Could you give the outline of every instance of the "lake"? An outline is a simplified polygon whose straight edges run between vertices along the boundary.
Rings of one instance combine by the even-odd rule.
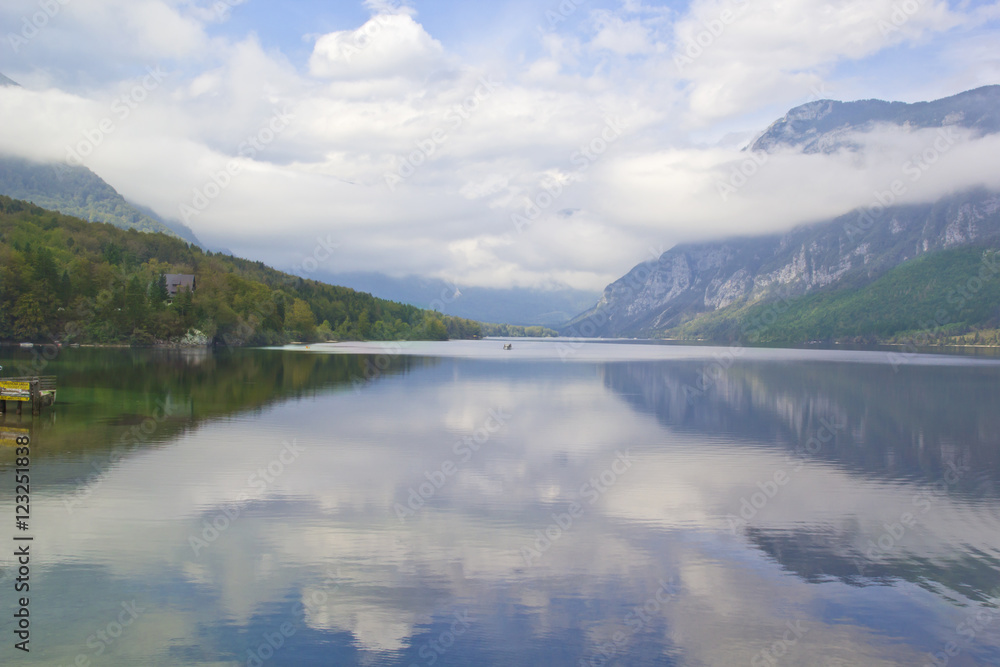
[[[34,419],[9,413],[0,419],[0,432],[31,437],[30,530],[15,530],[15,447],[0,445],[0,631],[0,664],[60,666],[559,665],[1000,665],[1000,363],[997,359],[866,351],[761,349],[515,339],[507,352],[499,340],[393,344],[355,343],[270,350],[188,351],[64,349],[34,369],[59,378],[58,403]],[[14,593],[18,575],[14,537],[30,534],[30,593]],[[15,649],[19,596],[30,596],[30,654]],[[1,349],[5,376],[32,362],[31,350]]]

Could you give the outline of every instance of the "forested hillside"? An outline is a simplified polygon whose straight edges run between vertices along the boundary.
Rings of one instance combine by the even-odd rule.
[[[123,229],[135,228],[141,232],[161,232],[170,236],[179,236],[173,230],[132,206],[113,188],[86,167],[73,167],[61,164],[39,164],[20,158],[0,156],[0,194],[27,201],[53,211],[57,211],[93,222],[107,222]]]
[[[78,217],[91,222],[105,222],[124,229],[134,228],[140,231],[161,233],[182,238],[197,245],[202,245],[188,227],[176,222],[166,223],[150,210],[144,210],[130,203],[109,184],[85,166],[71,166],[59,163],[40,164],[21,158],[0,155],[0,194],[33,203],[47,209]]]
[[[920,340],[928,342],[952,342],[952,337],[967,337],[967,342],[997,344],[996,329],[1000,324],[1000,254],[994,249],[974,246],[936,252],[903,263],[867,285],[842,284],[810,294],[750,305],[740,302],[697,318],[668,332],[666,336],[721,341],[743,341],[765,343],[799,343],[811,341],[849,341],[866,342]]]
[[[361,339],[374,340],[472,338],[481,335],[479,323],[380,299],[371,295],[285,274],[259,263],[204,251],[180,239],[162,234],[123,230],[105,223],[91,223],[41,208],[29,203],[0,196],[0,340],[151,344],[180,339],[191,330],[198,330],[214,342],[228,345],[277,344],[295,340]],[[198,288],[168,301],[164,273],[195,274]]]

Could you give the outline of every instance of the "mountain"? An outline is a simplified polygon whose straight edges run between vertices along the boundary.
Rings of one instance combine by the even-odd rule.
[[[782,299],[786,303],[820,291],[857,290],[877,280],[893,268],[923,255],[969,245],[1000,247],[1000,194],[982,188],[947,196],[932,204],[891,206],[874,215],[859,210],[825,222],[801,226],[786,233],[677,245],[654,260],[637,265],[627,274],[607,287],[597,304],[572,320],[562,333],[607,336],[679,336],[730,339],[744,335],[752,307]],[[793,109],[751,145],[751,150],[775,151],[789,148],[814,153],[844,147],[843,137],[847,131],[869,129],[880,123],[926,127],[957,123],[983,134],[1000,132],[1000,86],[989,86],[934,102],[910,104],[870,101],[846,103],[824,100]],[[822,327],[806,326],[798,330],[807,340],[842,335]],[[787,329],[781,342],[801,342]]]
[[[594,302],[600,294],[591,291],[568,289],[547,290],[523,288],[506,289],[456,286],[445,281],[414,276],[395,278],[382,274],[366,272],[326,274],[321,279],[391,300],[437,310],[444,314],[480,321],[526,326],[560,327],[569,322],[573,315],[580,312]]]
[[[898,206],[887,209],[881,222],[862,230],[855,212],[818,225],[803,226],[784,234],[675,246],[656,259],[639,265],[607,288],[596,306],[574,319],[569,328],[589,320],[598,336],[650,335],[677,327],[703,313],[775,299],[795,297],[832,286],[847,287],[865,285],[895,266],[923,254],[973,243],[1000,246],[1000,195],[982,189],[949,197],[933,204]]]
[[[914,129],[940,128],[947,126],[956,126],[975,130],[979,135],[1000,132],[1000,85],[991,85],[968,91],[940,100],[910,104],[877,100],[846,102],[823,100],[808,103],[792,109],[782,118],[775,122],[750,145],[750,150],[770,153],[782,149],[798,149],[805,153],[831,153],[843,148],[857,150],[858,146],[846,138],[848,134],[870,131],[881,123]]]
[[[968,343],[1000,344],[1000,255],[994,247],[965,246],[927,253],[898,265],[862,288],[844,285],[777,302],[760,302],[750,305],[736,304],[697,318],[674,330],[683,338],[770,343],[840,340],[862,342],[941,343]]]
[[[261,263],[207,252],[178,238],[158,233],[141,233],[54,213],[33,204],[0,196],[0,340],[151,344],[192,338],[231,346],[281,344],[291,341],[372,339],[377,340],[469,338],[481,336],[480,324],[380,299],[364,293],[282,273]],[[183,291],[170,300],[164,273],[191,274],[197,279],[194,291]]]
[[[207,248],[197,237],[192,229],[183,222],[175,218],[164,218],[148,207],[133,203],[125,201],[141,214],[146,216],[160,223],[181,238],[205,249],[210,249],[216,252],[222,252],[223,254],[232,255],[232,251],[225,248]]]
[[[37,163],[21,158],[0,155],[0,194],[34,203],[41,207],[89,220],[109,223],[124,229],[135,228],[141,231],[154,231],[176,236],[199,246],[204,247],[189,227],[178,220],[165,220],[150,209],[128,202],[110,185],[86,167],[65,165],[61,163]],[[21,86],[0,73],[0,86]]]
[[[41,207],[82,218],[91,222],[105,222],[124,229],[134,229],[145,232],[157,232],[180,238],[200,246],[200,242],[189,228],[178,222],[168,223],[147,209],[143,211],[131,204],[110,185],[85,166],[70,166],[59,163],[39,163],[12,156],[0,156],[0,194],[31,202]]]

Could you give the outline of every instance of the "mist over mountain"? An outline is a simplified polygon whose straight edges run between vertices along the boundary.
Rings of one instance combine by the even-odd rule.
[[[162,224],[167,227],[179,237],[203,248],[207,247],[201,242],[190,227],[180,220],[173,218],[165,218],[154,211],[152,208],[131,202],[126,202],[132,207],[140,213]],[[215,252],[222,252],[223,254],[232,255],[233,253],[227,249],[218,247],[214,248],[207,248]]]
[[[876,100],[845,102],[830,100],[820,100],[796,107],[774,123],[750,145],[750,151],[775,152],[782,149],[797,149],[804,153],[831,153],[845,148],[857,150],[861,147],[849,139],[850,135],[873,130],[882,123],[910,130],[951,126],[974,130],[979,136],[1000,131],[1000,85],[986,86],[934,101],[909,104]]]
[[[972,188],[923,204],[898,204],[892,191],[877,194],[871,205],[820,223],[799,226],[785,233],[677,245],[654,260],[639,264],[620,279],[607,286],[597,304],[574,319],[565,332],[579,332],[580,324],[587,322],[587,332],[603,336],[663,335],[684,324],[687,331],[705,332],[698,322],[718,311],[728,310],[738,320],[741,308],[778,299],[788,299],[826,290],[860,289],[893,268],[927,254],[969,245],[1000,246],[1000,193],[984,188]],[[988,86],[933,102],[910,104],[872,100],[845,103],[823,100],[798,107],[770,126],[750,147],[765,154],[778,151],[825,152],[859,149],[854,139],[861,133],[888,125],[901,133],[937,127],[943,134],[961,127],[980,136],[1000,132],[1000,86]]]
[[[186,240],[197,245],[202,245],[191,229],[178,221],[166,222],[150,209],[131,204],[109,184],[85,166],[71,166],[59,163],[38,163],[23,158],[0,155],[0,194],[30,202],[42,207],[93,222],[105,222],[124,229],[132,228],[145,232],[158,232]]]
[[[547,290],[524,288],[509,289],[455,286],[441,280],[411,276],[398,279],[379,273],[355,272],[322,275],[324,281],[377,295],[388,300],[437,310],[443,314],[486,322],[531,326],[561,327],[600,295],[586,290],[565,289]],[[42,207],[93,222],[105,222],[123,229],[133,228],[145,232],[160,232],[205,247],[192,230],[181,221],[164,219],[150,208],[130,203],[108,183],[86,167],[52,163],[43,164],[17,157],[0,155],[0,194],[30,202]],[[227,248],[210,248],[231,255]]]
[[[562,327],[574,316],[592,303],[600,295],[586,290],[564,289],[548,290],[524,288],[508,288],[464,287],[441,280],[412,276],[397,278],[370,272],[325,274],[322,280],[373,294],[385,299],[436,310],[443,314],[481,321],[526,326]]]

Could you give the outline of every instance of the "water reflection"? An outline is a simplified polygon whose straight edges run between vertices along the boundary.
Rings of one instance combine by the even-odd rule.
[[[443,358],[251,351],[196,360],[90,353],[91,358],[61,358],[71,399],[59,408],[57,421],[36,426],[34,605],[35,646],[26,664],[69,664],[80,654],[95,664],[168,665],[768,664],[921,665],[954,641],[950,665],[986,664],[1000,659],[998,483],[997,365],[892,365],[745,357],[705,381],[711,353],[661,361],[561,361],[557,352],[546,358]],[[145,421],[165,396],[189,409],[150,439],[133,443],[95,480],[80,480],[78,467],[96,452],[104,456],[138,417]],[[131,602],[142,612],[109,643],[100,637]],[[2,485],[10,486],[10,459],[3,459]],[[9,496],[2,498],[0,514],[12,516]]]

